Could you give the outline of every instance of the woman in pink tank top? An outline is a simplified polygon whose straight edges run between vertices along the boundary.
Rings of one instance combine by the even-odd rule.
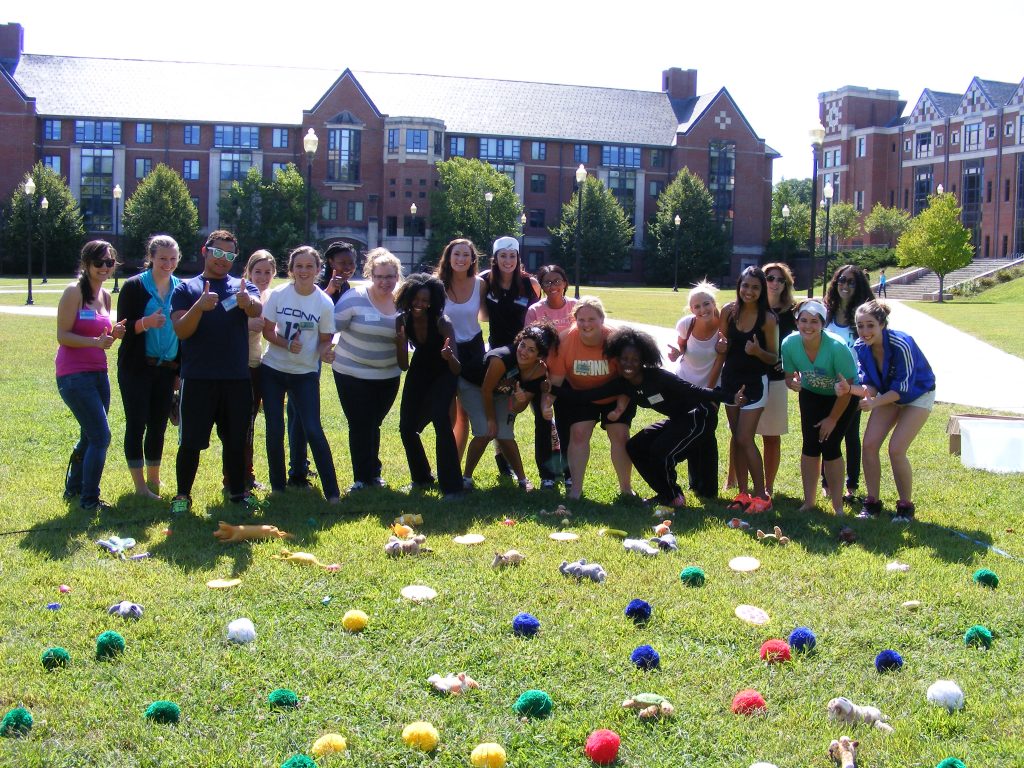
[[[125,334],[124,320],[113,325],[110,317],[111,295],[102,285],[115,271],[117,254],[112,245],[102,239],[86,243],[81,252],[79,280],[64,289],[57,311],[57,334],[59,345],[56,357],[56,379],[58,391],[78,422],[80,435],[69,461],[65,482],[64,498],[69,501],[78,495],[81,509],[94,512],[108,510],[112,506],[101,500],[99,485],[110,440],[110,432],[107,418],[110,402],[110,390],[107,368],[106,350]]]

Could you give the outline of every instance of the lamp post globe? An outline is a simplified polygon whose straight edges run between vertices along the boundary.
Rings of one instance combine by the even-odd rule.
[[[112,192],[114,209],[114,245],[116,250],[120,253],[121,247],[119,236],[120,214],[121,210],[120,203],[123,193],[122,189],[119,184],[115,184]],[[112,293],[119,293],[119,277],[117,273],[117,267],[115,264],[114,271],[114,275],[115,279]]]
[[[319,140],[313,128],[309,128],[303,139],[303,148],[306,154],[307,160],[306,189],[305,216],[305,241],[308,245],[310,241],[311,223],[312,183],[312,175],[313,161],[319,144]]]
[[[43,246],[42,275],[41,283],[48,284],[47,269],[47,240],[48,212],[49,204],[48,199],[44,196],[40,202],[40,208],[43,214],[43,219],[41,229]]]
[[[582,209],[584,186],[585,181],[587,177],[587,172],[585,166],[581,163],[576,170],[575,175],[578,201],[576,241],[574,292],[574,297],[579,300],[580,294],[581,268],[582,244]]]
[[[678,274],[679,252],[679,237],[681,221],[680,215],[676,214],[673,220],[675,226],[674,235],[674,270],[673,291],[678,293]]]
[[[27,294],[26,305],[34,305],[32,281],[32,240],[34,232],[33,222],[34,214],[34,205],[33,200],[36,189],[36,185],[30,174],[24,183],[23,187],[25,195],[26,214],[27,244]]]
[[[814,203],[817,197],[818,158],[824,141],[825,129],[820,123],[816,123],[809,131],[811,141],[813,162],[812,167],[812,181],[810,215],[810,230],[808,247],[810,255],[810,278],[808,282],[808,298],[812,298],[816,274],[816,207]]]
[[[410,206],[410,220],[411,242],[411,253],[410,270],[415,267],[415,241],[417,228],[416,224],[417,206],[414,202]]]
[[[826,182],[823,189],[823,194],[822,205],[825,210],[826,219],[825,232],[825,257],[823,273],[822,293],[823,298],[827,287],[830,253],[830,211],[834,194],[834,189],[831,183]]]

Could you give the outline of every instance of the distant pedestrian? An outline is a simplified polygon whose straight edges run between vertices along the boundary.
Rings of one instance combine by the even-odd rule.
[[[887,297],[887,279],[884,267],[883,269],[880,270],[878,288],[878,297]]]

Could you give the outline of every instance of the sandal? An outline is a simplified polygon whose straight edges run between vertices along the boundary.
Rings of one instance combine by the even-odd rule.
[[[753,497],[750,503],[747,507],[746,511],[751,514],[760,514],[772,511],[773,507],[771,499],[765,499],[757,497]]]
[[[727,505],[727,509],[731,511],[746,511],[749,506],[753,502],[753,498],[748,494],[745,493],[735,496],[731,503]]]
[[[177,516],[187,514],[191,511],[192,501],[189,496],[179,496],[174,497],[170,505],[170,514]]]

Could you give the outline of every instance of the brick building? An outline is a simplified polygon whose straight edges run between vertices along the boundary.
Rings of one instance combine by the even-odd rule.
[[[150,169],[161,161],[180,173],[191,191],[205,231],[233,222],[219,220],[217,203],[224,191],[255,165],[266,176],[290,161],[306,170],[302,138],[311,127],[321,140],[313,165],[313,182],[324,203],[315,224],[319,242],[343,238],[367,247],[383,245],[410,262],[412,241],[428,234],[431,188],[437,184],[436,162],[455,156],[483,159],[511,177],[527,215],[524,252],[530,269],[547,261],[548,227],[557,225],[562,205],[571,198],[580,162],[610,188],[636,224],[635,252],[621,279],[641,279],[645,221],[655,213],[658,194],[684,165],[703,178],[715,198],[716,214],[733,239],[732,271],[760,259],[769,235],[773,159],[779,156],[753,130],[726,89],[698,96],[696,70],[669,69],[663,73],[660,91],[642,91],[428,75],[275,67],[71,57],[25,54],[20,24],[0,25],[0,187],[6,195],[39,158],[66,177],[93,233],[112,228],[112,188],[119,183],[128,197]]]
[[[965,93],[946,93],[925,89],[905,117],[905,104],[895,91],[848,86],[819,95],[820,117],[826,129],[822,160],[819,164],[819,191],[825,181],[831,181],[835,191],[834,200],[850,202],[867,214],[876,203],[899,207],[916,216],[940,184],[961,202],[963,224],[972,230],[977,257],[1002,257],[1024,251],[1024,83],[1004,83],[974,77]]]

